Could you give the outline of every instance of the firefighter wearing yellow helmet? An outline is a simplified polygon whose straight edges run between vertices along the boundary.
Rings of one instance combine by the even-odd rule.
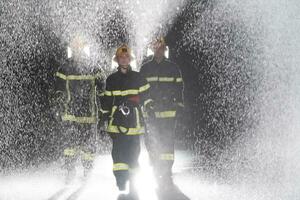
[[[87,43],[85,39],[80,35],[75,35],[68,44],[72,54],[59,68],[55,75],[56,81],[55,87],[57,96],[57,102],[62,108],[59,114],[65,129],[61,131],[64,136],[64,147],[63,154],[65,162],[66,176],[66,181],[69,182],[74,178],[76,172],[75,167],[76,159],[81,158],[84,169],[84,176],[86,177],[91,170],[94,158],[95,148],[95,140],[97,116],[97,107],[96,102],[103,89],[104,81],[103,73],[99,67],[96,67],[90,59],[86,51]]]
[[[112,152],[113,166],[113,170],[119,190],[125,190],[126,182],[129,181],[132,183],[132,177],[135,170],[138,166],[138,159],[140,152],[140,137],[145,131],[141,108],[148,100],[148,93],[150,85],[147,82],[138,72],[132,70],[130,66],[130,62],[132,58],[131,50],[128,46],[124,44],[117,49],[114,59],[118,64],[118,70],[107,78],[106,83],[106,87],[102,104],[102,110],[108,121],[107,131],[111,136],[113,145]]]

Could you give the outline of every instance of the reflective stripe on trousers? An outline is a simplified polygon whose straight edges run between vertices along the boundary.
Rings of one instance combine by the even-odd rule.
[[[129,169],[129,165],[125,163],[114,163],[113,166],[113,171],[126,171],[124,170],[128,171]]]

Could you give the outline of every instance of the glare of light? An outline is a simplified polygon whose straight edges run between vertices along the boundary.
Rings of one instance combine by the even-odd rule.
[[[152,55],[155,53],[150,49],[152,48],[147,48],[147,57]],[[165,57],[168,58],[169,58],[169,48],[170,47],[166,46]]]
[[[147,48],[147,57],[153,55],[155,53],[149,48]]]
[[[170,47],[166,46],[165,57],[168,58],[169,58],[169,48]]]
[[[87,44],[83,49],[84,53],[88,56],[90,56],[90,48]]]
[[[148,154],[144,148],[141,152],[139,159],[140,166],[141,166],[139,171],[136,176],[135,183],[135,187],[139,196],[142,196],[144,200],[156,200],[157,198],[155,191],[155,190],[157,186],[154,176],[152,168],[150,165]]]
[[[85,54],[85,55],[89,57],[90,55],[90,47],[87,45],[85,45],[83,49],[83,51]],[[72,51],[71,47],[67,47],[67,58],[71,58],[72,56]]]
[[[45,199],[51,195],[53,191],[59,190],[63,185],[61,181],[54,177],[47,175],[39,176],[41,175],[31,175],[30,177],[27,175],[17,175],[9,177],[1,177],[0,186],[0,195],[1,199],[9,199],[36,200]]]
[[[72,51],[70,47],[67,47],[67,58],[71,58],[72,56]]]

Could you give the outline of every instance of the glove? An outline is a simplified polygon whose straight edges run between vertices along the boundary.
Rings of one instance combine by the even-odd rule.
[[[155,106],[153,101],[152,101],[148,103],[147,103],[144,108],[144,111],[146,115],[146,117],[148,120],[152,120],[155,119]]]
[[[103,124],[108,121],[109,121],[109,120],[111,113],[109,112],[103,112],[103,110],[99,109],[98,114],[99,123],[102,124]]]

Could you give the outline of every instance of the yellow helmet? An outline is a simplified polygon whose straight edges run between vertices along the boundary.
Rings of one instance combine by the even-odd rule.
[[[114,61],[117,61],[117,57],[121,57],[120,56],[125,54],[127,55],[132,59],[133,57],[131,53],[131,49],[125,44],[121,45],[121,46],[117,48],[114,59]]]

